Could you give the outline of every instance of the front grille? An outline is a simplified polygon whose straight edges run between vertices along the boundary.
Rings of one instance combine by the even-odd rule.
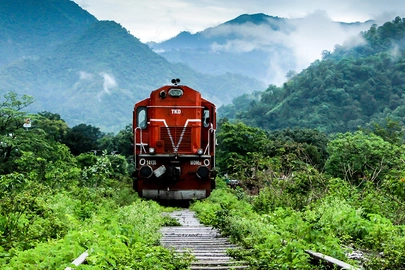
[[[191,150],[191,127],[160,127],[160,138],[164,143],[164,151],[167,153],[174,153],[177,146],[177,153],[189,153]]]

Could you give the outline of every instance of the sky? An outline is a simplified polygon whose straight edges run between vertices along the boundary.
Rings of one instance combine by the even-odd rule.
[[[160,42],[175,36],[181,31],[198,32],[210,27],[216,26],[237,17],[242,14],[252,14],[259,13],[286,18],[304,18],[316,12],[324,12],[332,21],[351,22],[363,22],[370,19],[381,21],[392,21],[396,16],[405,17],[405,0],[399,0],[248,0],[128,0],[73,0],[79,5],[100,20],[112,20],[118,22],[142,42],[147,42],[151,41]]]

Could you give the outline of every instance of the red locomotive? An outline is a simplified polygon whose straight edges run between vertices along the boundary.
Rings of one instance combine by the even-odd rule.
[[[179,85],[180,79],[172,79],[173,85],[167,85],[151,92],[150,97],[135,104],[133,115],[135,169],[134,188],[141,197],[159,200],[186,200],[207,198],[215,187],[215,179],[216,173],[214,169],[215,161],[216,127],[216,108],[214,104],[202,98],[199,92],[184,85]]]

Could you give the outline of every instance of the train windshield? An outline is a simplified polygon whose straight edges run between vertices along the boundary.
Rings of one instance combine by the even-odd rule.
[[[147,125],[147,112],[146,107],[139,107],[137,110],[137,124],[141,129],[145,129]]]

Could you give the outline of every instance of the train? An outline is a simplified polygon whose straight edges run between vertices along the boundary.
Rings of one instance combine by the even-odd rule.
[[[200,92],[190,87],[180,84],[180,79],[173,79],[170,85],[165,85],[151,92],[149,97],[135,104],[133,112],[134,156],[135,169],[133,183],[133,187],[140,197],[148,199],[178,201],[206,199],[215,187],[215,180],[217,173],[215,169],[216,123],[216,106],[211,102],[203,98]]]

